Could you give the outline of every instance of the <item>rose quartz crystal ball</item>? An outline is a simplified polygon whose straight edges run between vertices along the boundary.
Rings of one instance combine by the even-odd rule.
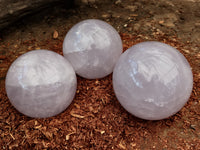
[[[88,19],[90,20],[85,20],[73,26],[67,34],[64,40],[63,45],[63,53],[65,58],[71,63],[77,74],[85,78],[90,79],[102,78],[108,75],[113,72],[114,65],[120,56],[122,52],[122,42],[120,37],[117,31],[110,25],[103,21],[95,19]]]
[[[30,117],[43,118],[54,116],[60,113],[67,108],[72,101],[75,94],[77,84],[75,72],[69,62],[62,56],[54,52],[46,50],[35,50],[24,54],[16,59],[12,64],[9,69],[7,73],[6,80],[6,89],[8,97],[13,106],[20,112]]]
[[[193,77],[191,69],[189,64],[185,57],[176,49],[164,43],[156,42],[150,41],[152,42],[144,42],[137,44],[130,48],[121,55],[114,69],[113,76],[113,82],[114,90],[118,99],[121,104],[127,111],[136,116],[143,119],[150,120],[158,120],[166,118],[174,114],[180,110],[185,104],[189,98],[192,90],[193,84]]]

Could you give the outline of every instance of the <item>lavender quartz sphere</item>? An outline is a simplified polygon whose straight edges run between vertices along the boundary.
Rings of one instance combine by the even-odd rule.
[[[193,76],[188,62],[182,54],[174,48],[166,44],[158,42],[142,42],[128,49],[125,53],[121,55],[114,69],[113,76],[113,82],[114,90],[118,99],[121,104],[127,111],[136,116],[143,119],[150,120],[158,120],[166,118],[176,113],[182,108],[189,98],[192,90],[193,84]]]
[[[77,82],[75,73],[72,67],[68,61],[62,56],[54,52],[46,50],[35,50],[25,54],[21,56],[13,62],[8,71],[6,78],[6,89],[8,97],[15,108],[22,113],[30,117],[43,118],[54,116],[60,113],[67,108],[72,101],[75,94]]]
[[[81,22],[72,27],[70,31],[67,34],[64,40],[63,47],[63,51],[64,55],[70,62],[74,68],[76,73],[81,76],[85,78],[92,79],[101,78],[106,76],[112,72],[115,64],[122,52],[122,42],[120,37],[117,31],[110,25],[103,21],[95,19],[90,19]]]

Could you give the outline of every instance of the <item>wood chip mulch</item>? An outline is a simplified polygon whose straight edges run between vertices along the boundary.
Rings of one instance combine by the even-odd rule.
[[[114,149],[129,150],[150,149],[169,150],[173,149],[186,150],[196,150],[200,148],[200,56],[199,51],[195,51],[189,48],[190,43],[180,43],[175,37],[170,39],[163,37],[158,37],[156,40],[166,43],[177,48],[187,58],[191,65],[194,79],[194,87],[190,98],[187,104],[176,114],[168,119],[157,121],[148,121],[137,118],[133,116],[123,109],[117,100],[112,87],[112,74],[102,79],[88,80],[78,77],[78,85],[75,98],[70,106],[63,112],[57,116],[44,119],[36,119],[27,117],[17,111],[10,103],[6,95],[5,88],[5,77],[9,66],[17,57],[26,52],[8,51],[1,55],[0,56],[0,141],[0,149],[60,149],[71,149],[75,150],[82,149]],[[121,33],[124,49],[125,50],[135,44],[145,40],[144,36],[140,35],[136,36],[132,36],[128,34]],[[56,44],[50,40],[46,41],[43,45],[48,45],[50,49],[61,54],[62,44],[62,40],[57,39]],[[29,47],[32,43],[36,42],[33,40],[23,42],[21,46]],[[8,46],[6,45],[0,45],[1,48]]]

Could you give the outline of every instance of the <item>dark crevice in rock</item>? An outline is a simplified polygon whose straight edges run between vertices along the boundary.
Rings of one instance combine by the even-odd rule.
[[[62,6],[68,8],[73,6],[73,0],[33,0],[23,0],[19,1],[15,0],[0,0],[0,30],[6,27],[12,23],[16,21],[25,16],[33,14],[37,12],[38,13],[41,11],[53,6],[60,5],[64,5]]]

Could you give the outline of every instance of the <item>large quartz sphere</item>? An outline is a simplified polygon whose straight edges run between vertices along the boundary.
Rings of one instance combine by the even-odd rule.
[[[67,58],[72,65],[76,73],[81,76],[88,79],[93,79],[100,78],[104,77],[113,72],[114,65],[120,56],[122,52],[122,42],[120,37],[117,31],[110,25],[103,21],[95,19],[90,19],[81,22],[72,27],[67,34],[64,40],[63,49],[64,57]]]
[[[143,42],[136,45],[130,48],[124,53],[120,57],[114,69],[113,76],[113,82],[114,90],[118,99],[121,104],[127,111],[136,116],[143,119],[150,120],[158,120],[166,118],[176,113],[182,108],[189,98],[192,90],[193,84],[193,77],[189,63],[186,59],[179,51],[172,47],[168,45],[163,43],[150,41],[151,42]]]
[[[77,82],[75,73],[72,67],[68,61],[62,56],[54,52],[46,50],[35,50],[27,53],[19,57],[13,62],[8,71],[6,78],[6,89],[8,97],[15,108],[22,113],[30,117],[43,118],[54,116],[60,113],[67,108],[72,101],[75,94]]]

